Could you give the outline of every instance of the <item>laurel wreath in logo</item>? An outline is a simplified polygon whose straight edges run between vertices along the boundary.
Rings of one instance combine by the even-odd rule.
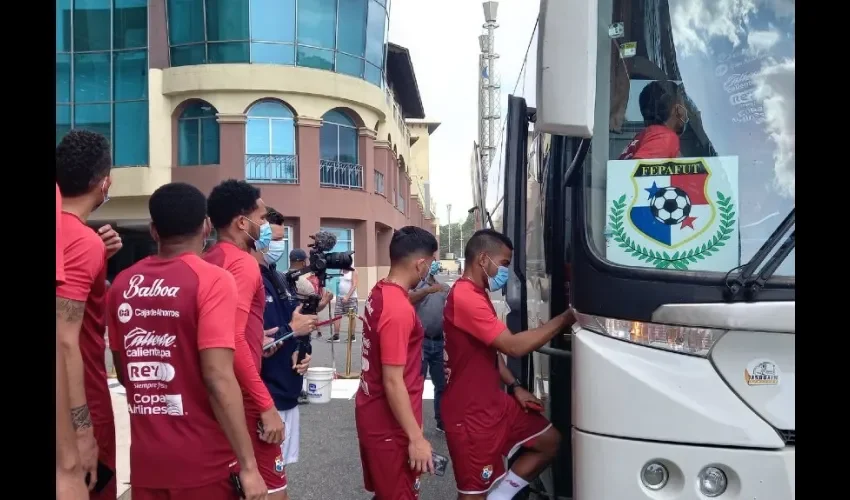
[[[671,255],[663,251],[655,251],[635,243],[625,232],[623,225],[623,221],[626,204],[626,194],[622,195],[619,199],[613,201],[609,216],[613,240],[628,253],[640,260],[653,264],[656,268],[663,269],[671,267],[680,270],[688,270],[688,265],[710,256],[726,244],[734,230],[736,212],[731,198],[718,191],[716,195],[720,214],[720,225],[714,236],[708,241],[699,246],[686,251],[677,251]]]

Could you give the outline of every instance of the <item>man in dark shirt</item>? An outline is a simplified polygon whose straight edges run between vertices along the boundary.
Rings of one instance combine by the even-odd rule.
[[[303,382],[303,376],[309,366],[312,349],[309,335],[315,328],[318,316],[302,314],[295,294],[291,292],[285,278],[277,270],[277,263],[286,253],[286,242],[281,238],[273,238],[266,252],[253,252],[259,263],[265,289],[264,329],[268,330],[278,326],[278,331],[274,338],[265,339],[267,344],[291,333],[296,334],[275,347],[264,351],[261,369],[261,376],[273,399],[277,410],[285,425],[285,437],[281,447],[284,466],[297,462],[299,453],[299,416],[298,404]],[[268,208],[266,219],[273,227],[280,226],[281,230],[273,233],[283,235],[283,216],[273,209]],[[303,352],[305,355],[299,364],[298,360],[299,352]]]

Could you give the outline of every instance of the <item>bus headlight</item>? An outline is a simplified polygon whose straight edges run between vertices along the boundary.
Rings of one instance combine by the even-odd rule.
[[[698,476],[698,483],[699,491],[705,496],[711,498],[720,496],[726,491],[728,482],[726,475],[721,469],[717,467],[710,466],[702,469]]]
[[[651,490],[659,490],[666,486],[669,478],[669,474],[666,467],[662,464],[658,462],[651,462],[646,464],[641,472],[641,481],[645,487]]]
[[[577,317],[579,326],[590,331],[628,342],[685,354],[707,357],[712,347],[724,334],[725,330],[668,325],[615,319],[579,313]]]

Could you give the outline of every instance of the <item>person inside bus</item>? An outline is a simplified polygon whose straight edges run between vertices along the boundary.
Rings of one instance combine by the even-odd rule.
[[[652,81],[639,93],[639,107],[647,127],[637,134],[619,157],[618,160],[675,158],[680,156],[680,136],[686,129],[689,119],[685,104],[683,87],[671,81]]]

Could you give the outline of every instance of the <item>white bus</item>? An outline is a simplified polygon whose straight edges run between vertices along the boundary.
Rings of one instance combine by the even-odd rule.
[[[526,359],[509,360],[512,370],[547,403],[547,414],[566,438],[554,467],[530,487],[530,497],[585,500],[692,499],[795,499],[795,275],[794,250],[795,126],[795,0],[542,0],[539,20],[536,106],[531,109],[523,98],[510,96],[506,130],[503,230],[515,243],[513,274],[506,291],[508,325],[514,332],[534,328],[571,305],[581,314],[574,328]]]

